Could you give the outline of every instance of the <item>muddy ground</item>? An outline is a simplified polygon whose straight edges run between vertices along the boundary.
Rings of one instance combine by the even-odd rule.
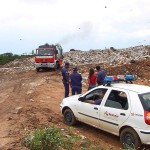
[[[36,72],[33,68],[33,70],[12,73],[10,72],[0,72],[0,150],[26,150],[26,147],[21,146],[20,141],[26,134],[40,126],[51,126],[55,125],[60,128],[68,128],[68,126],[63,123],[63,117],[60,111],[59,105],[64,95],[64,90],[63,85],[61,81],[61,77],[60,70],[56,71],[48,71]],[[113,146],[113,150],[118,150],[122,147],[119,142],[119,138],[115,136],[102,131],[93,127],[91,127],[82,123],[78,123],[73,129],[77,134],[82,135],[86,137],[92,141],[100,141],[101,146],[106,149],[110,149],[110,146]],[[87,86],[85,83],[83,87],[83,92],[87,91]],[[135,82],[145,84],[143,79]],[[146,147],[146,149],[150,149],[150,147]]]

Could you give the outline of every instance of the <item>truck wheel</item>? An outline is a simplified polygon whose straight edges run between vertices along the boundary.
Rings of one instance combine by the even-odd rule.
[[[61,68],[60,67],[60,64],[58,63],[57,69]]]
[[[64,120],[65,124],[70,125],[68,126],[75,125],[76,121],[76,119],[73,113],[70,109],[66,109],[63,114],[64,116]]]
[[[58,63],[56,62],[54,69],[55,70],[59,69],[58,68]]]
[[[133,129],[128,127],[128,128],[123,129],[121,132],[120,137],[120,141],[123,147],[123,148],[127,149],[131,149],[129,148],[134,149],[140,149],[141,145],[141,143],[140,139],[138,135]]]
[[[36,71],[39,72],[40,70],[40,68],[36,68]]]

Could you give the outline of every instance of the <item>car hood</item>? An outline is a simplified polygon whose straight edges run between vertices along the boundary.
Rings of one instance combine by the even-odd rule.
[[[74,95],[63,99],[63,101],[78,101],[78,97],[79,98],[81,94],[77,94],[79,95]]]

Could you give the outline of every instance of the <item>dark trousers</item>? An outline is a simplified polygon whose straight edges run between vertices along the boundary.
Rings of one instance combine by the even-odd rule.
[[[102,83],[98,83],[98,87],[100,85],[104,85],[104,81],[103,83],[101,82]]]
[[[65,93],[64,97],[68,97],[69,95],[69,84],[65,83],[64,84]]]
[[[89,90],[96,87],[96,85],[89,85],[88,90]]]
[[[72,95],[79,94],[83,93],[82,92],[82,88],[80,87],[72,87]]]

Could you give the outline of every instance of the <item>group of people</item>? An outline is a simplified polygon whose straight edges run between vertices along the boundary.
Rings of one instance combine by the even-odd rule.
[[[70,64],[67,62],[66,62],[64,67],[63,67],[61,72],[62,74],[62,79],[63,77],[62,81],[64,85],[65,91],[65,97],[68,97],[69,95],[69,87],[71,87],[72,93],[72,95],[79,94],[83,93],[82,92],[82,77],[80,73],[78,73],[78,68],[75,66],[74,68],[73,66],[73,70],[71,74],[69,74],[69,68]]]
[[[69,74],[69,69],[70,65],[67,61],[61,71],[62,75],[62,81],[64,85],[65,93],[64,97],[68,97],[69,95],[69,87],[71,87],[71,89],[72,95],[79,94],[83,93],[82,92],[82,77],[80,73],[78,73],[78,67],[74,66],[71,74]],[[97,73],[95,73],[94,68],[90,68],[89,70],[88,83],[89,84],[88,89],[89,90],[95,87],[97,86],[95,85],[103,85],[105,76],[106,76],[105,70],[100,67],[101,66],[96,66]]]
[[[100,67],[101,66],[96,66],[97,73],[96,74],[93,68],[90,68],[89,72],[88,81],[89,85],[88,90],[92,89],[93,88],[97,86],[95,85],[103,85],[104,83],[104,79],[106,75],[105,70]]]

